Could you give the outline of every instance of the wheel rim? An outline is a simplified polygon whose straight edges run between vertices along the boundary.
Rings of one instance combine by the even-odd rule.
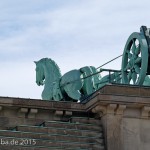
[[[125,84],[142,85],[144,81],[147,72],[148,58],[148,47],[147,42],[143,34],[142,33],[138,33],[134,32],[136,33],[132,33],[128,39],[125,46],[123,55],[122,60],[122,82]]]

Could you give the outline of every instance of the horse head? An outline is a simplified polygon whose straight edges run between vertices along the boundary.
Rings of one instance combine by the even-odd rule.
[[[44,89],[42,93],[42,99],[47,100],[58,100],[62,99],[62,95],[60,89],[59,84],[61,76],[61,74],[58,66],[52,59],[46,58],[44,58],[40,60],[36,62],[35,61],[36,67],[36,81],[37,85],[44,85]]]
[[[43,64],[43,60],[42,59],[38,61],[34,61],[36,65],[36,70],[35,68],[36,72],[36,82],[38,86],[39,84],[39,86],[44,84],[45,77]]]
[[[38,85],[42,85],[47,83],[50,84],[54,84],[52,83],[57,81],[56,80],[60,79],[61,75],[60,70],[57,64],[51,59],[47,58],[44,58],[40,60],[36,62],[35,61],[36,67],[36,82]],[[52,82],[50,83],[47,82]]]

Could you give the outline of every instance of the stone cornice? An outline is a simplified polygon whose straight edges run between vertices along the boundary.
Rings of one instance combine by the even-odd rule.
[[[95,93],[91,99],[91,100],[86,103],[86,110],[89,111],[91,110],[94,113],[98,114],[99,118],[100,117],[107,114],[116,115],[122,115],[130,117],[143,118],[150,118],[150,88],[146,87],[138,87],[115,85],[108,85],[106,86]]]
[[[103,114],[123,115],[125,111],[132,109],[140,111],[141,116],[137,116],[143,118],[148,118],[149,116],[150,108],[150,88],[146,87],[127,86],[121,85],[106,85],[106,86],[96,92],[92,95],[90,100],[86,103],[84,104],[72,102],[56,101],[48,101],[32,99],[18,98],[4,97],[0,97],[0,112],[4,110],[5,107],[18,110],[19,115],[23,116],[26,114],[32,118],[36,115],[40,114],[39,113],[39,110],[58,111],[56,114],[60,111],[64,115],[71,115],[72,112],[91,112],[96,113],[100,116],[105,115]]]
[[[68,102],[60,101],[59,102],[55,101],[48,101],[44,100],[30,99],[20,98],[4,97],[0,97],[0,106],[3,107],[9,107],[14,108],[12,107],[20,108],[24,107],[25,108],[42,109],[49,110],[60,110],[77,111],[85,111],[85,105],[77,103],[72,102]]]

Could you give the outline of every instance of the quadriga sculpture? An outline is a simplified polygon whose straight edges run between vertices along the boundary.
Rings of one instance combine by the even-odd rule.
[[[62,76],[59,68],[57,64],[51,59],[47,58],[44,58],[36,62],[36,81],[37,85],[44,85],[44,89],[42,93],[42,99],[47,100],[53,100],[58,101],[64,98],[67,99],[68,97],[74,100],[80,100],[83,95],[86,96],[92,93],[98,89],[100,84],[99,85],[100,78],[101,80],[100,74],[91,75],[97,72],[96,68],[92,66],[88,66],[81,68],[78,70],[72,70],[66,73]]]
[[[150,86],[150,29],[145,26],[141,26],[140,32],[133,32],[129,37],[126,43],[122,57],[122,65],[121,70],[100,69],[98,73],[96,68],[92,66],[86,66],[77,70],[72,70],[68,72],[62,76],[59,68],[53,60],[46,58],[41,59],[40,61],[36,62],[36,83],[39,85],[44,85],[44,89],[42,93],[42,99],[47,100],[60,100],[64,98],[67,99],[67,97],[75,100],[79,100],[83,97],[91,94],[98,89],[108,83],[115,83],[131,85],[143,86]],[[109,74],[101,78],[99,72],[103,71],[109,71]],[[111,62],[111,60],[98,68],[99,68]],[[110,74],[111,70],[114,73]],[[114,59],[119,58],[120,56]]]

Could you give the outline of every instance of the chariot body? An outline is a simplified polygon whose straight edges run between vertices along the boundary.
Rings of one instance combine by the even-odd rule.
[[[102,69],[101,67],[96,68],[93,66],[86,66],[79,69],[72,70],[62,75],[58,66],[53,60],[48,58],[44,58],[36,62],[36,83],[39,85],[44,85],[44,89],[42,93],[42,99],[47,100],[53,100],[57,101],[64,100],[68,100],[81,101],[89,96],[102,87],[107,83],[120,84],[124,84],[142,86],[147,85],[145,86],[150,86],[150,77],[149,79],[150,71],[150,29],[145,26],[141,26],[140,32],[135,32],[130,35],[126,43],[122,57],[122,65],[121,70]],[[104,71],[109,71],[108,75],[101,77],[100,73]]]

